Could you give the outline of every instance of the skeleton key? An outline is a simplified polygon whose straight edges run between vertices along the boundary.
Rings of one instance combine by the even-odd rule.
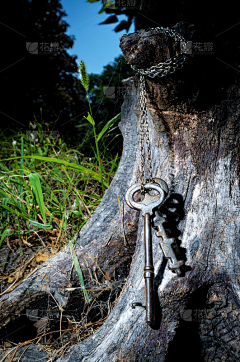
[[[159,230],[156,232],[156,236],[161,237],[160,245],[163,252],[166,258],[170,259],[170,262],[169,269],[177,273],[178,276],[181,276],[182,273],[180,267],[184,264],[183,260],[178,261],[172,247],[172,245],[174,242],[174,238],[168,238],[164,229],[163,224],[166,221],[165,218],[160,215],[158,211],[157,212],[156,210],[154,220],[153,218],[154,226]]]
[[[144,274],[146,289],[146,322],[150,325],[154,324],[155,318],[154,308],[153,287],[154,270],[153,263],[152,251],[151,228],[151,216],[153,212],[153,209],[160,205],[163,201],[165,197],[165,193],[158,183],[148,183],[144,185],[144,188],[158,191],[160,193],[157,195],[152,195],[145,193],[144,199],[139,202],[134,202],[133,197],[136,192],[141,190],[141,183],[131,186],[127,191],[125,197],[126,202],[131,208],[142,211],[142,215],[144,218],[144,233],[145,255],[145,263]],[[141,303],[134,303],[133,307],[138,306],[142,306]]]

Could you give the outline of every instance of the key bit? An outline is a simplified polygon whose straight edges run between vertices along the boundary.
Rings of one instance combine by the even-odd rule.
[[[172,247],[172,245],[175,241],[175,239],[173,238],[168,238],[165,230],[163,224],[166,221],[164,217],[162,217],[158,211],[157,212],[156,210],[154,220],[153,218],[154,225],[157,229],[156,236],[161,237],[160,242],[160,246],[163,252],[164,256],[170,260],[170,262],[169,269],[176,273],[179,277],[182,273],[180,267],[185,264],[183,260],[177,260],[176,256]]]

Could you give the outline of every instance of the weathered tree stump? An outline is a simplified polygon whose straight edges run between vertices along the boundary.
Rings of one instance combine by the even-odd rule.
[[[114,308],[102,326],[90,337],[70,348],[62,357],[58,358],[57,362],[96,361],[135,362],[144,361],[175,361],[177,357],[186,361],[238,361],[240,350],[240,292],[239,203],[240,199],[239,184],[239,139],[240,133],[239,110],[239,88],[233,83],[228,85],[227,91],[217,99],[216,95],[206,100],[203,93],[206,86],[201,78],[215,68],[213,59],[202,61],[203,69],[195,69],[196,62],[190,57],[184,68],[164,78],[146,79],[146,83],[153,175],[166,181],[170,190],[169,197],[159,210],[167,216],[167,227],[171,236],[176,238],[186,262],[184,277],[178,277],[169,270],[156,236],[153,232],[153,249],[155,276],[154,285],[156,292],[156,322],[152,329],[145,322],[145,312],[143,308],[131,308],[132,302],[145,302],[143,271],[144,265],[143,219],[140,213],[129,208],[123,199],[129,186],[136,182],[140,164],[139,129],[139,85],[137,76],[124,81],[125,95],[119,127],[124,137],[123,154],[118,171],[98,208],[88,223],[82,229],[76,243],[76,250],[85,278],[93,272],[96,260],[100,268],[112,278],[115,270],[132,258],[132,265],[125,284]],[[11,313],[23,310],[40,297],[51,293],[63,309],[73,298],[66,288],[76,283],[76,275],[71,276],[72,262],[69,247],[67,247],[49,260],[33,275],[10,293],[3,295],[0,301],[2,326],[10,322]],[[165,60],[175,53],[174,45],[165,35],[151,35],[146,31],[122,36],[120,45],[126,59],[139,67],[147,67]],[[129,245],[125,247],[117,197],[117,192],[124,205],[123,215],[125,234]],[[176,28],[191,40],[192,30],[179,24]],[[80,309],[83,304],[83,294],[78,294],[75,301]]]

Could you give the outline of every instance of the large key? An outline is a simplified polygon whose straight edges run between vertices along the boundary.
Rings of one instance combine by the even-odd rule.
[[[161,238],[160,241],[160,245],[163,252],[164,256],[170,260],[170,262],[169,269],[177,273],[178,276],[181,276],[182,272],[181,270],[181,266],[185,264],[183,260],[177,260],[176,256],[173,250],[172,245],[175,241],[174,238],[168,238],[164,229],[163,224],[166,220],[162,217],[158,211],[157,212],[156,210],[154,220],[153,218],[154,225],[157,229],[156,235]]]
[[[153,263],[152,250],[151,227],[151,218],[154,209],[160,205],[166,197],[166,193],[160,185],[160,183],[148,183],[144,185],[144,188],[148,190],[154,190],[158,191],[158,195],[150,195],[149,193],[145,193],[143,201],[138,202],[134,201],[133,197],[135,193],[141,190],[141,183],[131,186],[127,191],[125,197],[126,202],[131,208],[142,211],[142,215],[144,218],[144,233],[145,255],[145,263],[144,274],[146,289],[146,322],[150,325],[154,324],[155,318],[154,305],[153,286],[154,270]],[[135,306],[142,306],[141,303],[135,303]]]

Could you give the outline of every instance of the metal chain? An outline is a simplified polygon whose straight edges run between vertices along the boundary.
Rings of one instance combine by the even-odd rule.
[[[145,69],[137,68],[136,66],[132,65],[131,66],[132,69],[138,73],[154,78],[156,76],[162,77],[174,72],[182,67],[186,58],[186,55],[184,54],[185,48],[186,50],[187,43],[184,38],[173,30],[168,28],[158,27],[156,28],[151,28],[145,31],[149,31],[152,35],[159,33],[159,32],[171,37],[176,41],[180,41],[180,47],[181,49],[179,53],[178,53],[174,56],[166,61],[150,67],[149,69]]]
[[[138,179],[140,181],[141,185],[141,193],[145,192],[144,191],[144,186],[143,186],[145,182],[144,177],[145,156],[144,141],[144,132],[146,136],[147,161],[148,165],[148,174],[149,178],[148,178],[147,182],[152,182],[152,176],[151,155],[150,144],[149,133],[148,120],[147,109],[146,98],[145,77],[141,73],[140,78],[140,148],[141,158],[140,171],[140,175]]]
[[[149,134],[149,129],[147,109],[146,99],[146,95],[145,76],[153,78],[158,75],[158,76],[162,77],[173,72],[182,67],[185,60],[185,56],[183,53],[187,43],[183,37],[179,34],[168,28],[158,27],[148,29],[152,34],[161,32],[167,35],[173,37],[177,41],[179,40],[181,43],[181,51],[173,57],[164,62],[145,70],[144,69],[140,69],[133,65],[131,65],[133,70],[140,74],[140,153],[141,155],[140,172],[138,179],[141,185],[141,193],[145,192],[144,184],[147,182],[154,182],[152,177],[151,154]],[[148,164],[148,179],[144,180],[145,153],[144,144],[144,133],[146,136],[147,162]]]

